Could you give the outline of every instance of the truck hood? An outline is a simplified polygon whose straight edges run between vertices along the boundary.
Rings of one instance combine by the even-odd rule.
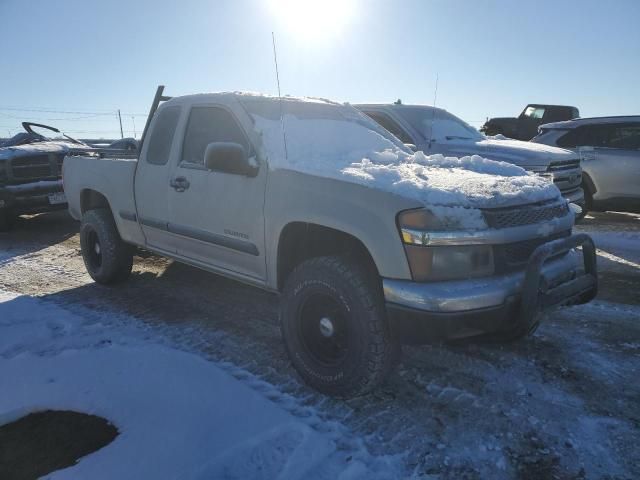
[[[389,192],[416,201],[428,208],[453,228],[474,229],[487,228],[481,209],[521,205],[559,198],[561,193],[550,181],[510,163],[488,160],[477,155],[458,158],[439,155],[426,156],[421,152],[409,153],[379,133],[350,122],[331,120],[297,121],[285,115],[286,151],[281,122],[254,115],[254,125],[264,156],[272,170],[283,169],[360,184],[384,192]],[[383,193],[380,201],[385,202]]]
[[[48,141],[0,148],[0,160],[9,160],[15,158],[34,155],[54,153],[52,154],[65,154],[71,149],[85,149],[90,147],[80,145],[70,142],[53,140],[55,141]]]
[[[482,140],[450,140],[446,142],[447,152],[457,156],[478,155],[491,160],[510,163],[529,169],[536,167],[548,167],[551,162],[564,161],[575,159],[576,155],[571,151],[547,145],[508,139],[499,139],[487,138]]]

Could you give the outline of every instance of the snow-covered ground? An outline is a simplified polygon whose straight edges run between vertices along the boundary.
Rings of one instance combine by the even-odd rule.
[[[533,337],[513,345],[471,343],[407,347],[398,370],[373,394],[346,402],[323,397],[301,383],[290,366],[278,335],[277,299],[260,291],[150,255],[137,257],[133,278],[123,287],[107,288],[95,285],[86,274],[79,253],[77,225],[60,213],[22,220],[15,231],[0,238],[0,424],[37,409],[66,408],[97,414],[111,420],[121,432],[112,444],[82,459],[77,466],[56,473],[52,478],[346,478],[512,479],[640,478],[640,419],[638,374],[640,366],[640,215],[593,214],[577,229],[592,234],[600,248],[601,289],[597,301],[551,313]]]
[[[136,322],[121,316],[105,315],[89,319],[37,298],[0,292],[0,424],[8,423],[29,413],[51,409],[77,411],[105,417],[119,429],[119,435],[110,445],[82,459],[77,465],[50,475],[51,479],[218,479],[303,479],[391,478],[397,475],[399,461],[392,458],[373,458],[360,448],[338,449],[340,433],[338,428],[316,429],[278,406],[259,390],[257,379],[247,378],[244,382],[234,378],[232,366],[217,364],[167,345],[166,340],[147,329],[136,328]]]

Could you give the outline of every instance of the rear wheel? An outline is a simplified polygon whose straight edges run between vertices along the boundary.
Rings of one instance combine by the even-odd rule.
[[[80,238],[82,254],[87,271],[96,282],[104,284],[112,284],[125,280],[131,274],[133,259],[133,248],[121,239],[110,211],[106,209],[88,210],[83,216],[80,232]]]
[[[380,384],[391,369],[399,353],[399,345],[389,332],[381,289],[368,276],[365,269],[349,258],[337,256],[315,258],[305,261],[296,268],[286,281],[281,300],[281,326],[284,342],[293,365],[307,383],[323,393],[341,397],[352,397],[366,393]]]

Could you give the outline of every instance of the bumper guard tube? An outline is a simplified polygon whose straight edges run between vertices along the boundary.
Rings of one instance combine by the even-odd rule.
[[[587,303],[596,296],[598,286],[595,245],[592,239],[586,234],[576,234],[566,238],[552,241],[540,246],[534,251],[529,260],[526,268],[521,299],[520,312],[518,321],[530,328],[534,328],[538,312],[557,306]],[[543,265],[547,260],[560,253],[581,246],[584,266],[584,273],[576,275],[571,278],[560,278],[550,285],[541,273]]]

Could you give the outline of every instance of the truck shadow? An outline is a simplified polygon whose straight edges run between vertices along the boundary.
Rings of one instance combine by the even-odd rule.
[[[79,231],[79,223],[70,217],[67,211],[63,210],[36,215],[18,217],[9,231],[0,233],[0,263],[15,256],[28,254],[65,241],[74,236]]]

